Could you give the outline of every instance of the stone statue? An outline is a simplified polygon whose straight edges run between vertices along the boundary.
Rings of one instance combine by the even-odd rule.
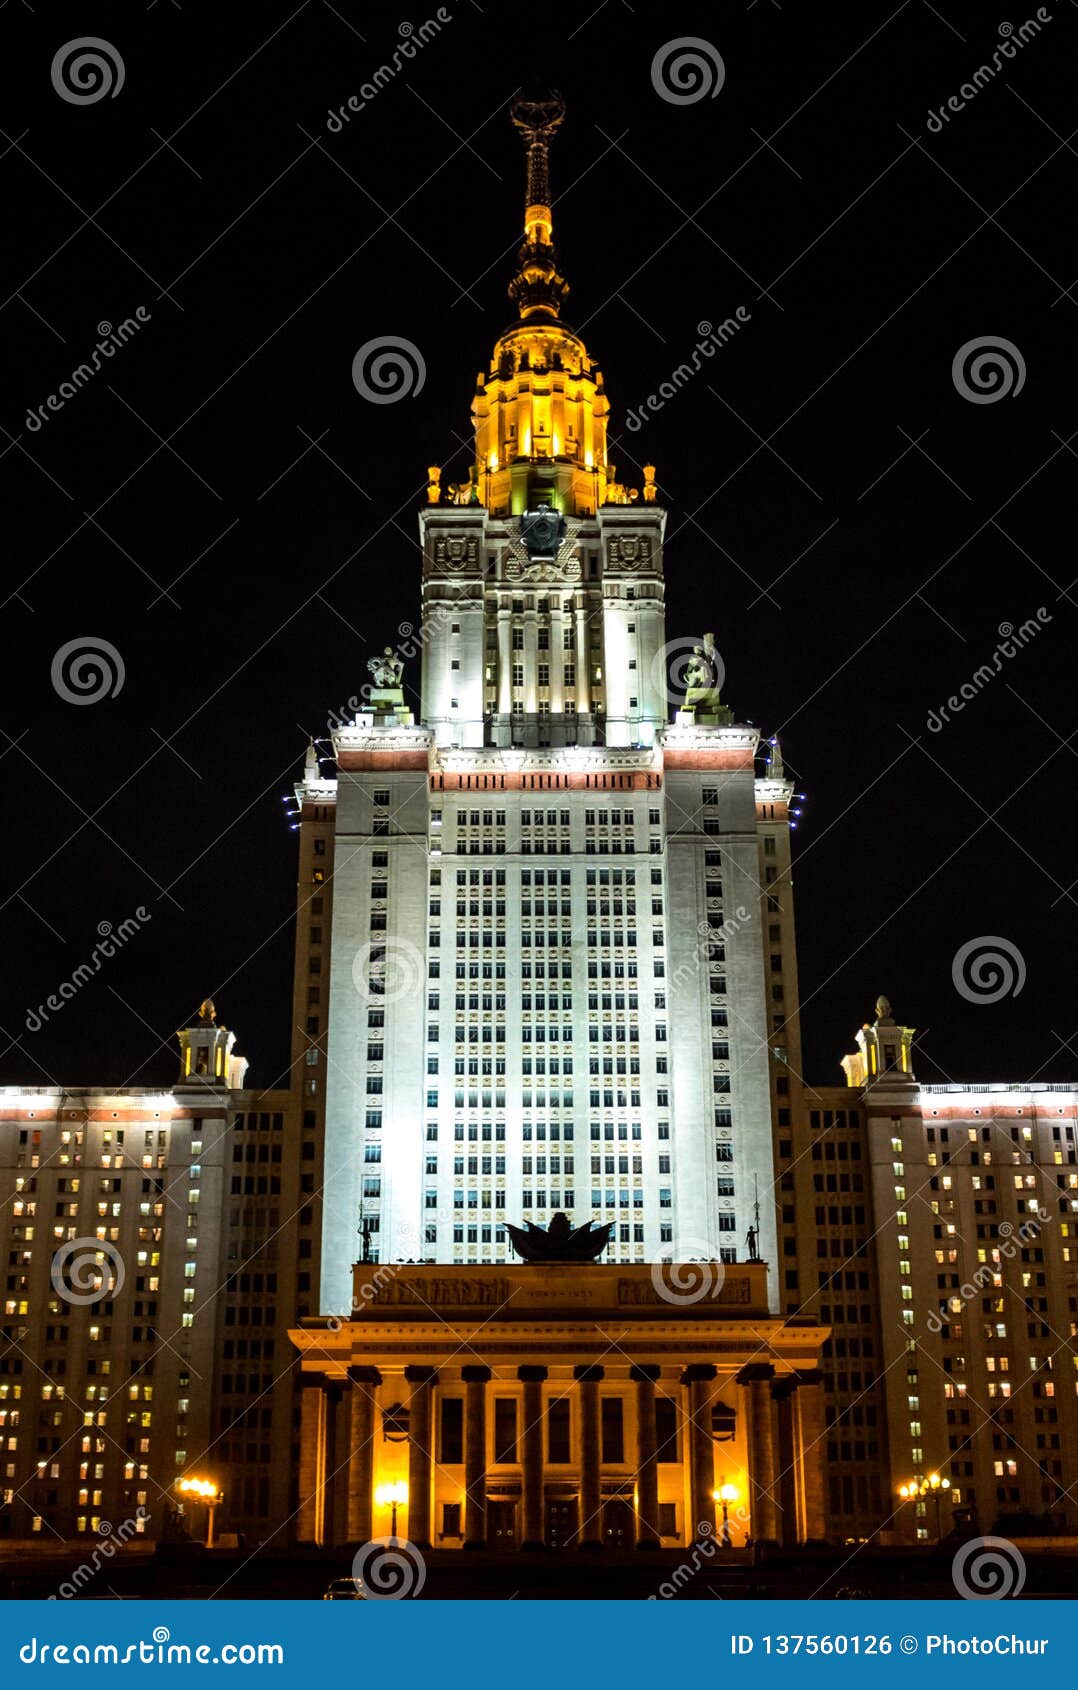
[[[750,1226],[747,1231],[746,1236],[747,1257],[750,1262],[755,1262],[759,1260],[758,1247],[758,1232],[756,1226]]]
[[[544,1229],[527,1220],[522,1228],[506,1223],[513,1246],[525,1262],[583,1262],[596,1260],[609,1243],[614,1223],[595,1226],[590,1222],[575,1229],[567,1215],[559,1211],[552,1218],[548,1228]]]
[[[686,690],[693,689],[705,689],[710,687],[711,675],[706,662],[703,647],[698,645],[693,648],[693,654],[686,663],[684,673],[684,679]]]
[[[712,633],[705,633],[702,644],[694,646],[692,656],[685,665],[684,680],[687,690],[701,689],[718,692],[721,671],[719,656]]]
[[[384,689],[396,689],[400,687],[404,664],[402,659],[394,651],[392,647],[386,646],[382,655],[369,659],[367,666],[376,687]]]

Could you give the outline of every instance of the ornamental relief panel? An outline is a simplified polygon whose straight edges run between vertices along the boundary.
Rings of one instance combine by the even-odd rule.
[[[441,574],[478,573],[480,564],[479,540],[477,536],[441,535],[434,537],[430,555],[430,573]]]

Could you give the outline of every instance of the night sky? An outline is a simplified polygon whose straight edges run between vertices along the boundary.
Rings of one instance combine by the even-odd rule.
[[[731,5],[515,7],[451,0],[447,22],[335,133],[326,123],[404,40],[400,7],[330,4],[25,6],[13,0],[0,13],[4,105],[4,644],[3,1083],[168,1083],[175,1075],[173,1031],[210,992],[261,1086],[280,1080],[288,1054],[296,843],[282,812],[307,742],[367,679],[366,658],[418,618],[417,513],[429,463],[463,475],[473,381],[511,312],[505,292],[520,237],[524,154],[505,112],[514,92],[560,88],[569,110],[553,154],[556,244],[572,290],[566,315],[600,363],[611,399],[612,460],[629,482],[652,460],[666,507],[668,638],[715,632],[737,716],[781,734],[788,765],[806,795],[795,876],[808,1078],[828,1083],[879,991],[919,1030],[921,1079],[1078,1079],[1078,1024],[1069,961],[1075,928],[1074,778],[1075,346],[1078,324],[1073,0],[1056,0],[1018,46],[1036,7]],[[361,398],[351,376],[356,350],[381,336],[413,342],[426,368],[421,392],[385,406]],[[123,689],[89,706],[60,698],[50,675],[61,646],[106,640],[123,659]],[[116,94],[77,104],[53,85],[54,55],[91,30],[124,62]],[[151,917],[91,983],[35,1033],[25,1016],[140,905]],[[750,319],[693,380],[634,432],[624,420],[739,306]],[[983,935],[1006,940],[1018,995],[955,988],[955,953]],[[719,91],[679,104],[664,96],[660,64],[699,36]],[[142,326],[60,410],[46,404],[102,335],[142,307]],[[1002,346],[1001,393],[977,387],[957,352],[973,340]],[[962,712],[932,732],[929,716],[987,663]],[[1033,620],[1037,630],[997,665],[1000,626]],[[972,99],[928,125],[965,84]]]

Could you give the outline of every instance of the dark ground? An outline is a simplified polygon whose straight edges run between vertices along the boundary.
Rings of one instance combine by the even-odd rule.
[[[508,1600],[789,1599],[799,1601],[845,1595],[852,1599],[957,1600],[950,1575],[951,1551],[836,1550],[776,1557],[755,1568],[740,1551],[719,1565],[717,1555],[707,1559],[692,1547],[652,1553],[477,1556],[447,1550],[427,1552],[423,1600]],[[108,1565],[81,1586],[82,1599],[320,1599],[330,1580],[348,1576],[352,1561],[348,1551],[303,1551],[285,1556],[261,1556],[255,1551],[189,1552],[158,1557],[139,1548]],[[93,1552],[92,1542],[10,1558],[0,1549],[0,1598],[47,1600]],[[1078,1557],[1027,1554],[1024,1598],[1078,1598]]]

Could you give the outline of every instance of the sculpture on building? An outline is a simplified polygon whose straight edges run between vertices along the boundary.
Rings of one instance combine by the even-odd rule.
[[[507,1230],[514,1248],[525,1262],[583,1262],[596,1260],[609,1243],[614,1229],[613,1223],[594,1225],[591,1221],[574,1228],[566,1213],[556,1212],[547,1229],[526,1220],[521,1228],[507,1223]]]
[[[385,646],[383,654],[369,659],[367,666],[376,687],[391,690],[400,688],[404,666],[403,661],[390,646]]]
[[[520,521],[522,541],[530,559],[555,559],[566,530],[565,515],[545,503],[522,514]]]

